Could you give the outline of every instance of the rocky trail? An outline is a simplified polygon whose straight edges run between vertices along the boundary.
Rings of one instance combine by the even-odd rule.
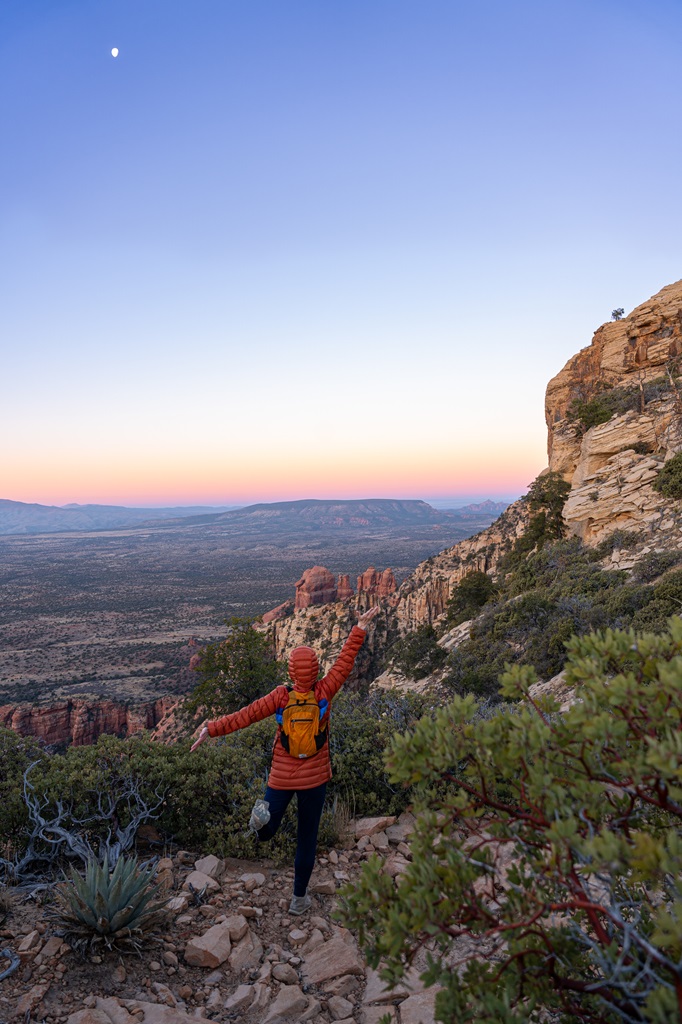
[[[351,933],[333,921],[337,889],[353,879],[366,857],[379,852],[386,871],[396,878],[405,868],[410,857],[408,841],[415,821],[408,812],[397,819],[388,817],[352,821],[343,849],[333,849],[320,856],[311,881],[312,909],[298,918],[288,915],[294,868],[281,868],[264,861],[219,860],[182,851],[158,861],[157,878],[164,890],[168,913],[165,931],[150,938],[141,956],[108,953],[81,960],[61,937],[42,906],[15,897],[0,933],[0,949],[12,949],[21,959],[20,967],[0,984],[0,1022],[35,1020],[50,1024],[191,1024],[201,1021],[235,1021],[252,1024],[307,1021],[313,1024],[377,1024],[387,1012],[395,1024],[433,1024],[435,989],[425,990],[415,969],[406,983],[390,991],[365,962]],[[192,891],[206,891],[199,905]],[[9,965],[0,960],[0,974]]]

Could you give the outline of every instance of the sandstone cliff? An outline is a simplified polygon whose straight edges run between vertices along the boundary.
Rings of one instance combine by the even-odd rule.
[[[154,730],[177,704],[177,698],[164,697],[135,707],[130,707],[110,701],[91,702],[75,699],[62,701],[50,706],[21,704],[0,706],[0,725],[13,730],[23,736],[32,736],[50,746],[87,745],[94,743],[102,733],[124,737],[147,730]]]
[[[643,541],[655,539],[657,545],[679,547],[682,542],[682,521],[679,504],[662,497],[650,485],[663,463],[682,448],[682,381],[679,377],[682,348],[682,280],[664,288],[622,320],[602,325],[596,332],[590,345],[575,355],[549,383],[546,396],[549,468],[562,474],[572,486],[563,514],[571,533],[579,536],[588,544],[595,544],[616,529],[638,532]],[[612,417],[585,429],[575,411],[593,409],[601,402],[611,400],[617,412]]]

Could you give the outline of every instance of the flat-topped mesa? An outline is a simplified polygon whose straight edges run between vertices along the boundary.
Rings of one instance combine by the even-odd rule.
[[[323,566],[315,566],[309,569],[305,570],[300,580],[296,583],[296,593],[294,605],[295,610],[331,603],[337,601],[337,585],[335,576]]]

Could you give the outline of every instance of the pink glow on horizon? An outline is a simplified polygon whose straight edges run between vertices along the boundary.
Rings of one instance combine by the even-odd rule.
[[[1,498],[31,503],[62,505],[70,503],[146,506],[186,505],[235,505],[306,498],[334,499],[371,498],[449,498],[454,496],[483,495],[494,498],[525,493],[530,482],[544,467],[534,459],[503,460],[481,459],[478,466],[452,459],[451,466],[437,464],[425,458],[422,465],[411,464],[396,465],[397,460],[384,459],[382,465],[339,465],[338,460],[335,467],[279,465],[274,460],[268,465],[234,467],[196,464],[188,466],[153,465],[63,466],[45,465],[38,471],[3,474]]]

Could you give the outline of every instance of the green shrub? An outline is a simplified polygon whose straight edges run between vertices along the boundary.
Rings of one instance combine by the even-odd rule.
[[[88,838],[95,850],[112,828],[112,820],[125,829],[137,805],[125,796],[133,784],[143,803],[159,806],[153,822],[163,838],[193,850],[225,856],[253,856],[257,845],[247,826],[254,799],[262,797],[271,760],[275,725],[274,717],[202,746],[192,754],[189,740],[168,747],[143,735],[124,740],[104,735],[93,746],[69,748],[64,754],[44,755],[30,777],[46,820],[53,816],[60,801],[66,809],[62,826],[79,830],[78,820],[88,819]],[[328,798],[319,840],[328,846],[335,841],[334,802],[340,800],[360,814],[403,809],[408,796],[388,783],[382,754],[393,731],[415,720],[425,704],[411,695],[383,694],[368,696],[342,692],[332,704],[330,744],[334,776],[328,788]],[[6,757],[7,774],[3,776],[4,807],[0,809],[0,822],[11,824],[16,847],[22,849],[27,839],[28,817],[22,798],[22,774],[28,762],[25,756]],[[276,838],[265,847],[268,856],[291,858],[295,846],[296,830],[295,807],[291,807]],[[112,817],[104,818],[99,811],[102,794],[114,795]],[[0,731],[0,751],[20,749],[20,744]]]
[[[674,618],[665,636],[608,631],[570,641],[566,681],[579,689],[581,699],[561,715],[556,701],[529,699],[533,670],[517,667],[503,678],[503,695],[515,705],[492,713],[470,697],[459,698],[393,741],[388,761],[393,784],[411,786],[418,824],[411,843],[412,860],[398,880],[391,879],[377,857],[368,862],[358,883],[344,891],[340,919],[357,932],[371,967],[384,963],[383,977],[394,984],[405,972],[419,949],[427,946],[426,984],[440,983],[435,1013],[438,1021],[485,1024],[540,1024],[545,1021],[592,1024],[681,1022],[682,876],[682,765],[679,740],[682,727],[682,621]]]
[[[635,566],[633,570],[633,578],[641,582],[650,582],[658,578],[664,573],[682,560],[682,552],[676,551],[669,551],[667,552],[652,552],[643,557]]]
[[[675,500],[682,498],[682,452],[679,452],[666,462],[659,471],[652,484],[653,488],[666,497]]]
[[[393,658],[398,666],[404,674],[416,680],[420,680],[443,666],[447,660],[447,652],[438,645],[436,632],[432,625],[427,624],[420,627],[397,642],[389,652],[389,656]]]
[[[267,635],[254,630],[252,619],[234,617],[227,621],[228,634],[225,640],[206,646],[202,651],[198,670],[199,682],[182,706],[186,717],[193,718],[199,715],[213,718],[236,711],[271,690],[284,680],[286,673],[285,666],[275,660],[271,642]]]
[[[447,621],[450,626],[457,625],[476,616],[482,607],[488,603],[497,592],[497,588],[491,576],[484,572],[475,570],[466,574],[455,588],[448,602],[447,609]]]

